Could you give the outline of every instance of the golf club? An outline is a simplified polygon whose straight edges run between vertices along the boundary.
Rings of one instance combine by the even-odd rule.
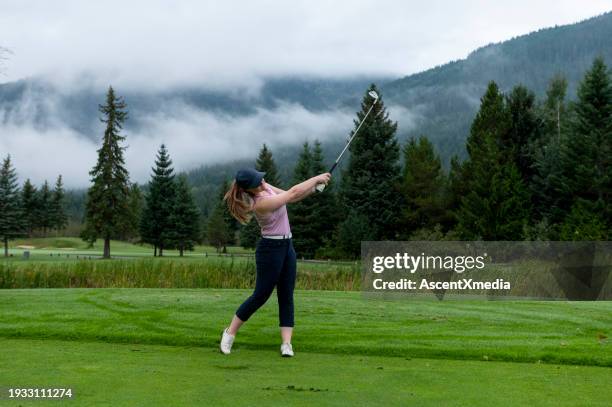
[[[357,128],[349,139],[346,145],[332,166],[328,172],[331,174],[334,170],[340,161],[343,155],[348,148],[360,129],[363,124],[372,110],[374,106],[377,102],[379,98],[378,94],[374,91],[369,91],[368,94],[374,100],[371,106],[364,117],[359,124]],[[318,192],[322,192],[325,188],[326,184],[321,183],[315,187]]]

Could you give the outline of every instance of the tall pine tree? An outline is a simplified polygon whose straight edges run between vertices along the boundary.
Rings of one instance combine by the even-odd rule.
[[[360,236],[360,239],[378,240],[393,239],[397,238],[398,228],[399,208],[401,204],[401,197],[399,193],[400,183],[399,146],[395,135],[398,125],[390,120],[381,96],[349,148],[350,154],[346,170],[342,172],[342,181],[340,191],[340,202],[346,214],[354,212],[353,220],[350,216],[344,222],[360,221],[367,218],[369,224],[367,229],[368,235]],[[357,117],[354,122],[357,127],[374,101],[368,94],[369,91],[379,91],[373,83],[366,91],[361,104],[361,111],[357,113]],[[352,229],[346,225],[339,229],[339,233],[347,232]],[[351,236],[344,236],[344,240],[351,239]],[[354,252],[349,255],[356,256],[359,252]],[[359,230],[366,231],[365,227]]]
[[[148,193],[145,200],[146,202],[142,215],[140,225],[141,241],[154,245],[154,255],[163,256],[163,250],[172,244],[171,238],[173,226],[170,217],[172,213],[175,202],[175,184],[172,163],[167,150],[163,143],[157,153],[155,164],[149,185]]]
[[[4,256],[8,258],[8,241],[13,238],[22,235],[24,231],[24,226],[19,187],[18,187],[16,171],[12,166],[10,155],[3,160],[2,166],[0,169],[0,236],[4,245]]]
[[[575,105],[575,114],[571,123],[569,135],[561,147],[563,166],[563,174],[561,181],[572,198],[571,207],[562,208],[568,213],[580,210],[590,212],[592,216],[600,218],[608,229],[612,228],[612,87],[609,71],[602,58],[596,58],[578,88],[578,99]]]
[[[82,237],[92,244],[99,236],[104,240],[103,258],[110,258],[110,240],[120,232],[128,212],[129,182],[129,175],[125,165],[123,154],[125,148],[119,144],[126,139],[119,133],[127,117],[126,104],[122,98],[116,96],[113,88],[109,87],[106,98],[106,104],[98,107],[103,116],[100,120],[106,124],[102,145],[98,151],[98,162],[89,173],[93,184],[88,190],[86,208],[85,227]]]
[[[534,167],[534,173],[530,183],[530,187],[533,198],[534,208],[534,221],[546,224],[558,224],[566,214],[565,208],[569,206],[565,201],[571,199],[567,186],[562,184],[563,172],[563,164],[561,158],[561,147],[565,142],[568,132],[569,112],[565,100],[567,88],[567,82],[563,76],[557,75],[550,82],[544,103],[540,108],[540,116],[543,122],[543,134],[539,143],[532,147]],[[544,238],[551,238],[556,239],[555,232],[547,228]]]
[[[275,161],[274,161],[271,150],[269,150],[265,143],[263,146],[257,158],[255,168],[259,171],[266,172],[265,178],[266,182],[278,188],[283,188]]]
[[[458,228],[462,238],[490,240],[521,240],[528,219],[530,207],[529,196],[511,152],[515,150],[508,134],[512,126],[512,117],[504,102],[503,94],[499,90],[495,82],[490,82],[484,95],[481,99],[481,106],[472,125],[467,142],[468,160],[463,164],[461,172],[468,192],[462,199],[458,214]]]
[[[313,197],[309,198],[308,201],[311,205],[311,210],[313,215],[310,221],[313,232],[315,236],[315,247],[318,249],[332,244],[333,236],[342,215],[341,209],[338,204],[336,183],[331,178],[323,193],[317,194]],[[329,167],[324,164],[323,150],[319,141],[315,140],[312,152],[312,176],[314,176],[327,172]],[[316,249],[314,253],[316,256]]]
[[[37,218],[37,225],[42,231],[43,236],[46,236],[48,230],[52,229],[54,221],[54,211],[52,197],[52,192],[50,188],[47,180],[45,180],[42,186],[38,192],[37,203],[38,203]]]
[[[56,181],[54,189],[51,195],[51,228],[59,232],[67,227],[68,219],[65,210],[65,192],[64,190],[62,177],[63,176],[59,175]]]
[[[444,229],[453,231],[456,229],[458,222],[458,215],[463,197],[467,195],[468,191],[468,179],[464,174],[464,165],[460,162],[458,157],[455,154],[451,159],[447,182],[444,191],[444,196],[443,205],[445,208],[445,218]]]
[[[177,178],[174,204],[170,217],[170,221],[172,225],[172,230],[170,238],[182,257],[185,250],[191,251],[200,239],[200,228],[199,211],[194,201],[186,176],[182,175]]]
[[[443,206],[443,191],[445,180],[439,156],[435,154],[433,146],[426,137],[422,136],[417,140],[412,137],[403,148],[404,160],[404,167],[402,181],[402,191],[405,203],[402,209],[402,226],[401,237],[406,239],[418,229],[432,229],[443,222],[445,213]]]
[[[28,237],[32,237],[34,231],[37,227],[38,217],[37,218],[38,208],[38,203],[37,199],[38,195],[38,191],[28,178],[25,182],[22,189],[21,199],[23,210],[23,215],[24,227]]]
[[[507,133],[502,135],[502,152],[504,160],[514,162],[525,185],[529,184],[534,174],[534,150],[540,143],[540,139],[542,136],[542,125],[537,113],[535,102],[535,94],[524,86],[519,85],[514,87],[506,99],[506,103],[510,118],[510,125]]]
[[[294,236],[293,243],[298,256],[312,258],[317,247],[315,226],[312,221],[316,215],[313,212],[312,203],[314,202],[310,199],[306,199],[288,206],[288,211],[290,218],[292,232]],[[294,185],[300,183],[313,176],[312,154],[309,143],[305,142],[302,147],[299,157],[294,169],[292,182]]]

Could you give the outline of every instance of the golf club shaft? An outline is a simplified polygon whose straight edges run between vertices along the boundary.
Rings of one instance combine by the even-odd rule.
[[[355,131],[342,151],[330,169],[329,172],[330,174],[334,170],[340,161],[343,155],[348,148],[360,129],[363,124],[374,107],[375,101],[371,106]]]
[[[331,167],[329,171],[330,175],[332,173],[339,163],[343,155],[350,145],[353,140],[357,134],[359,130],[366,120],[368,116],[372,110],[378,99],[375,99],[371,106],[357,128],[338,157],[334,163]],[[315,188],[317,192],[322,192],[325,188],[326,184],[318,184]]]

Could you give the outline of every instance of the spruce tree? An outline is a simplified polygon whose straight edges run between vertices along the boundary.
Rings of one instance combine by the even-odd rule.
[[[82,237],[92,244],[100,236],[104,241],[103,258],[110,258],[110,239],[120,233],[128,213],[129,183],[129,175],[125,165],[123,154],[125,148],[119,144],[126,139],[120,132],[127,117],[126,105],[123,98],[116,96],[113,88],[109,87],[106,98],[106,104],[98,107],[103,116],[100,120],[106,125],[102,145],[98,151],[98,162],[89,173],[93,184],[88,190],[86,208],[85,227]]]
[[[259,171],[266,172],[265,178],[266,182],[278,188],[282,188],[281,181],[278,172],[277,167],[273,158],[272,153],[264,143],[263,146],[256,161],[256,165],[255,168]]]
[[[170,236],[174,246],[178,248],[181,258],[186,250],[193,250],[194,246],[200,239],[200,228],[199,211],[196,205],[188,184],[186,176],[182,175],[177,178],[174,204],[170,218],[170,222],[172,225],[172,232]]]
[[[442,198],[445,180],[439,156],[435,154],[433,146],[426,137],[422,136],[417,140],[412,137],[403,148],[404,160],[404,165],[402,181],[402,191],[405,203],[402,209],[402,237],[407,238],[418,229],[432,229],[443,220],[444,214]]]
[[[311,205],[312,216],[310,220],[314,236],[315,244],[316,249],[332,244],[334,233],[342,216],[342,212],[337,200],[337,191],[336,184],[332,178],[327,185],[323,193],[317,194],[308,200]],[[324,163],[323,150],[319,141],[315,140],[314,147],[312,150],[312,176],[324,173],[328,171],[328,167]],[[316,255],[316,251],[312,255]]]
[[[24,228],[28,237],[32,237],[32,235],[37,226],[38,200],[37,202],[38,193],[37,189],[31,182],[29,178],[27,178],[22,188],[21,198],[23,213]]]
[[[507,97],[507,105],[510,121],[508,132],[502,135],[502,152],[503,157],[506,161],[510,160],[514,162],[526,186],[531,182],[534,172],[534,154],[533,150],[540,144],[540,139],[542,136],[542,127],[541,122],[537,115],[535,100],[535,94],[525,87],[520,85],[514,87],[511,92]]]
[[[3,161],[0,171],[0,237],[4,244],[4,256],[8,258],[8,241],[23,234],[24,230],[23,214],[21,205],[20,192],[18,186],[16,172],[12,165],[9,154]]]
[[[340,203],[345,213],[355,212],[355,219],[367,219],[370,224],[367,229],[370,235],[360,237],[375,240],[396,239],[398,232],[399,208],[401,204],[400,186],[399,146],[395,135],[398,124],[391,121],[385,107],[382,95],[358,133],[349,148],[350,153],[346,170],[342,172],[342,181],[340,191]],[[373,83],[366,91],[361,104],[361,111],[357,113],[357,117],[354,122],[356,128],[372,105],[373,100],[368,94],[368,91],[379,91]],[[351,227],[340,227],[339,233],[351,231]],[[340,239],[349,240],[351,236],[347,236]],[[349,217],[343,222],[350,222]]]
[[[175,202],[175,195],[176,191],[172,163],[167,150],[163,143],[157,153],[155,164],[149,185],[148,192],[145,199],[146,203],[142,215],[140,225],[141,241],[154,245],[154,255],[163,256],[163,250],[172,244],[171,237],[173,233],[172,228],[173,226],[170,217],[172,213]]]
[[[47,231],[53,227],[54,219],[54,210],[52,198],[52,192],[46,179],[38,192],[37,203],[37,226],[41,229],[43,236],[47,236]]]
[[[331,245],[334,231],[340,217],[333,180],[330,180],[323,193],[317,193],[311,197],[288,206],[291,226],[294,237],[294,245],[298,256],[306,258],[315,258],[317,251],[326,245]],[[294,169],[293,183],[297,184],[316,175],[326,172],[326,167],[323,161],[323,153],[320,141],[316,140],[312,149],[307,141],[304,144],[298,160]]]
[[[59,232],[67,227],[68,219],[65,210],[65,193],[63,185],[62,177],[63,176],[59,175],[56,181],[54,189],[51,195],[51,228]]]
[[[464,164],[461,171],[466,183],[467,193],[462,199],[458,214],[458,228],[462,238],[490,240],[518,240],[527,222],[530,208],[529,195],[516,164],[507,153],[513,150],[512,144],[507,144],[509,139],[508,133],[511,128],[511,115],[504,102],[504,98],[494,81],[490,82],[481,102],[481,106],[471,127],[470,134],[467,141],[468,159]]]
[[[542,136],[539,142],[532,146],[534,169],[533,176],[529,184],[531,190],[534,207],[534,221],[555,225],[562,221],[567,209],[571,204],[565,200],[571,200],[567,186],[562,183],[563,175],[563,164],[561,158],[561,150],[568,132],[569,112],[565,99],[567,88],[567,81],[562,75],[556,75],[551,81],[547,90],[546,98],[540,109],[539,115],[543,123]],[[555,238],[555,231],[548,229],[546,238]]]
[[[558,238],[556,234],[557,225],[562,222],[572,204],[572,196],[569,187],[564,181],[565,177],[562,158],[562,146],[564,145],[566,137],[565,130],[561,131],[560,138],[555,137],[551,137],[547,144],[543,146],[536,158],[535,165],[536,171],[532,183],[532,190],[534,201],[535,220],[549,225],[546,238],[554,240]]]
[[[563,182],[566,186],[573,199],[572,206],[580,199],[593,203],[590,208],[601,207],[603,212],[595,216],[601,216],[609,228],[612,226],[612,85],[609,72],[602,58],[596,58],[578,88],[578,99],[575,105],[575,115],[570,125],[570,131],[565,143],[562,145],[563,175]],[[582,210],[590,206],[582,205]],[[568,213],[572,209],[566,207]]]
[[[458,215],[463,197],[467,195],[468,191],[468,179],[464,174],[464,165],[460,162],[458,157],[455,155],[451,158],[450,167],[446,184],[444,190],[444,196],[443,205],[445,209],[444,214],[444,228],[450,231],[456,228],[458,221]]]
[[[294,236],[293,243],[298,256],[312,258],[317,245],[313,221],[316,215],[313,211],[313,199],[306,199],[290,205],[288,207],[292,232]],[[299,157],[294,170],[292,182],[294,185],[300,183],[313,176],[313,168],[312,155],[309,143],[305,142],[302,147]]]

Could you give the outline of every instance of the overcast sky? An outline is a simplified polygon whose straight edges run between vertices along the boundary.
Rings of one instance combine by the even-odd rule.
[[[32,75],[47,74],[64,81],[85,72],[105,83],[111,79],[119,86],[163,86],[176,84],[233,85],[251,85],[254,79],[263,75],[304,74],[340,76],[358,74],[383,74],[406,75],[466,56],[473,49],[545,27],[575,22],[612,9],[612,0],[564,0],[462,1],[440,0],[416,1],[360,0],[338,1],[251,1],[145,0],[139,1],[1,0],[0,5],[0,44],[14,51],[2,81],[10,81]]]
[[[116,89],[156,90],[176,86],[196,86],[226,90],[257,91],[262,77],[281,75],[339,77],[372,75],[403,76],[465,57],[476,48],[547,27],[577,22],[612,9],[612,1],[577,0],[449,1],[393,1],[383,0],[361,1],[230,1],[158,1],[0,0],[0,45],[12,51],[2,68],[0,83],[33,76],[42,76],[62,85],[63,90],[85,85],[105,89],[111,82]],[[315,114],[299,106],[287,105],[271,111],[262,110],[253,116],[237,118],[218,117],[189,107],[173,106],[161,115],[143,118],[147,126],[138,133],[128,135],[127,165],[135,181],[146,182],[158,143],[166,142],[178,170],[182,170],[230,159],[253,157],[256,153],[245,148],[244,137],[253,136],[253,128],[270,135],[269,143],[300,143],[308,138],[344,137],[352,126],[351,112],[327,112]],[[60,122],[43,131],[30,123],[3,122],[0,111],[0,155],[11,154],[22,180],[29,176],[37,184],[62,172],[68,186],[86,186],[97,146]],[[405,128],[414,112],[400,112],[389,106],[393,116]],[[25,103],[18,108],[28,117],[30,107]]]

